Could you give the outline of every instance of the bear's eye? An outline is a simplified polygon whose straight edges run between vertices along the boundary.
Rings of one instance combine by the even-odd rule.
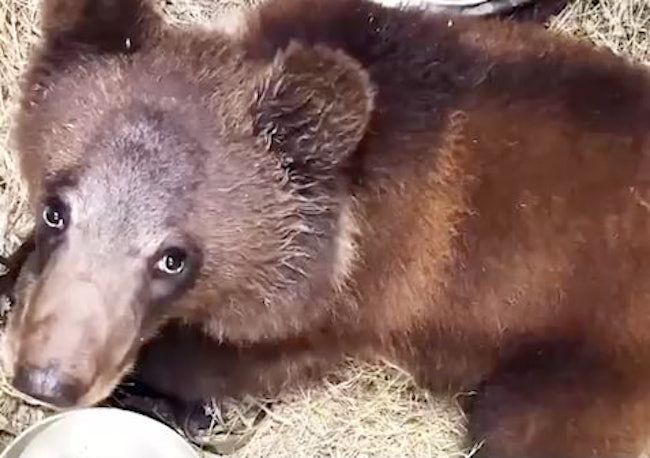
[[[182,272],[185,268],[187,255],[181,248],[172,248],[167,250],[166,250],[156,263],[156,269],[165,274],[170,275],[176,275]]]
[[[42,216],[44,223],[49,227],[54,229],[61,230],[65,227],[66,223],[65,207],[63,203],[57,200],[53,200],[46,205],[43,211]]]

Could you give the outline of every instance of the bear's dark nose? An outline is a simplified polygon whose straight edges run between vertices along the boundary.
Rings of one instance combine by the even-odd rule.
[[[82,392],[80,384],[66,378],[56,366],[52,366],[45,368],[38,368],[19,366],[12,384],[14,388],[21,392],[38,400],[61,408],[73,406],[81,396]]]

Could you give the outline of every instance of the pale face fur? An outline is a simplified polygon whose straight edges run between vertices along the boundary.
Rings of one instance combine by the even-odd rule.
[[[327,308],[310,300],[324,290],[341,288],[353,260],[355,224],[342,186],[333,172],[360,140],[371,109],[371,92],[366,76],[350,59],[324,49],[307,49],[295,45],[269,63],[243,62],[235,45],[218,35],[158,30],[169,39],[136,48],[130,41],[123,52],[100,56],[64,48],[63,54],[49,56],[47,51],[34,59],[34,66],[51,69],[45,76],[33,70],[27,79],[25,108],[20,114],[15,136],[37,223],[37,250],[22,274],[18,307],[12,316],[6,338],[8,353],[5,364],[18,382],[54,404],[90,405],[106,397],[133,364],[138,350],[171,317],[202,324],[213,337],[240,341],[291,335],[326,320]],[[159,269],[170,249],[182,254],[183,270],[172,275]],[[46,213],[54,207],[64,218],[63,228],[48,227]],[[66,383],[65,400],[53,387]],[[122,6],[135,7],[136,2],[124,1]]]

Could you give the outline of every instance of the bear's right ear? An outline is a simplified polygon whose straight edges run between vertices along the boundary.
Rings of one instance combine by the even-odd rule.
[[[80,44],[89,46],[99,51],[110,52],[131,52],[137,50],[150,37],[156,34],[162,24],[162,18],[155,9],[152,0],[42,0],[41,30],[46,42],[56,46],[62,46]]]
[[[340,164],[354,152],[367,130],[374,104],[375,91],[366,70],[355,60],[341,51],[337,51],[318,45],[309,47],[292,41],[285,49],[278,52],[257,89],[252,110],[256,134],[262,138],[268,149],[278,157],[282,165],[308,181],[331,177]]]

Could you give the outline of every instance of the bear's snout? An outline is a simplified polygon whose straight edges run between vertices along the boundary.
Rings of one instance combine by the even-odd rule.
[[[59,408],[92,406],[107,397],[133,362],[142,338],[142,314],[137,312],[137,301],[140,284],[137,269],[132,264],[115,262],[116,256],[106,259],[100,258],[88,243],[70,244],[56,251],[40,274],[17,297],[19,307],[8,323],[3,364],[8,367],[8,377],[15,389],[42,402]]]
[[[61,371],[59,364],[52,364],[46,367],[21,366],[17,367],[13,385],[20,392],[42,402],[61,408],[74,406],[83,394],[85,390],[81,381],[73,378]]]

